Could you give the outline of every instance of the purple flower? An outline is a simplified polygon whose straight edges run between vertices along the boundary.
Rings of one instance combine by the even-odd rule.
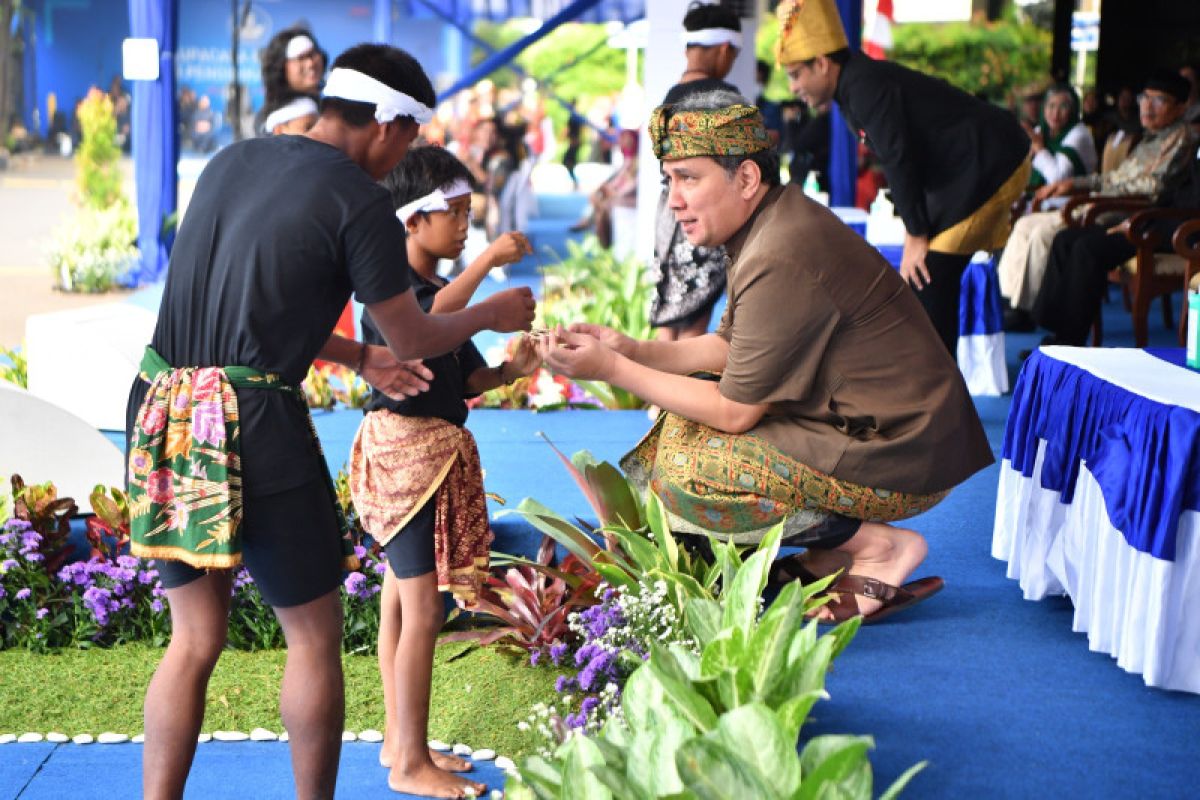
[[[377,575],[384,575],[387,571],[387,564],[381,561],[375,563],[372,568]]]
[[[561,675],[556,679],[555,686],[556,692],[563,693],[571,690],[573,683],[573,679],[565,675]]]
[[[0,563],[0,572],[6,572],[16,568],[19,566],[18,562],[14,559],[9,558]]]
[[[48,608],[43,607],[36,610],[36,618],[40,620],[43,619],[50,613]]]
[[[25,600],[31,596],[32,592],[30,588],[26,587],[18,590],[14,596],[14,600],[21,601]]]
[[[559,665],[566,653],[568,648],[565,643],[556,643],[550,647],[549,654],[551,660],[554,665]]]
[[[360,545],[356,545],[353,547],[355,556],[359,559],[365,559],[367,552],[366,548]]]
[[[119,555],[116,560],[117,565],[122,568],[128,570],[135,570],[141,565],[137,558],[127,555]]]
[[[529,660],[531,666],[537,666],[539,661],[542,654],[541,650],[534,650],[530,652]]]
[[[162,613],[164,606],[160,599],[155,599],[150,602],[149,606],[152,612],[157,613]]]
[[[362,599],[367,599],[371,596],[369,592],[365,591],[366,583],[366,577],[363,573],[355,571],[350,573],[346,578],[344,582],[344,589],[350,595]]]

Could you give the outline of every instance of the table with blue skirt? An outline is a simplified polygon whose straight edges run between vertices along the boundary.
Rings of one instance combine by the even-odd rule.
[[[1009,382],[1003,326],[1003,307],[994,259],[989,253],[979,252],[969,263],[962,276],[959,319],[959,336],[956,357],[968,389],[972,395],[1003,395],[1009,390]],[[842,221],[865,237],[898,270],[902,258],[903,245],[893,240],[886,241],[870,235],[869,216],[858,208],[830,208]]]
[[[1007,576],[1018,581],[1026,600],[1066,594],[1074,605],[1073,630],[1086,633],[1091,650],[1111,654],[1123,670],[1141,675],[1148,686],[1200,693],[1200,526],[1200,373],[1183,367],[1183,349],[1152,351],[1129,349],[1043,347],[1026,361],[1017,379],[1003,446],[991,555],[1008,563]]]

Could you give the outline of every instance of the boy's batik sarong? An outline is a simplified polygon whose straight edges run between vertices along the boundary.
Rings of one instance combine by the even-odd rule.
[[[432,497],[434,504],[434,554],[439,591],[451,591],[459,605],[470,610],[477,603],[480,590],[487,576],[492,535],[488,519],[479,455],[473,435],[466,429],[437,418],[405,416],[387,411],[377,411],[366,414],[354,441],[350,458],[350,489],[361,524],[382,546],[401,531]]]
[[[288,391],[304,403],[300,390],[283,382],[278,375],[240,366],[172,368],[156,351],[147,346],[140,368],[140,376],[150,384],[131,432],[127,478],[132,554],[140,557],[181,561],[199,569],[229,569],[241,564],[241,529],[243,513],[243,493],[240,454],[240,425],[235,388]],[[346,522],[335,498],[332,482],[325,471],[331,500],[336,511],[342,537],[344,566],[350,570],[359,568]],[[320,446],[309,418],[310,430],[319,452]]]
[[[741,544],[757,543],[771,527],[783,522],[785,539],[799,536],[834,514],[866,521],[891,521],[910,517],[929,509],[948,494],[917,495],[866,487],[829,476],[802,464],[752,433],[728,434],[670,413],[664,413],[637,446],[620,461],[627,476],[644,493],[650,489],[663,501],[673,531],[688,533],[711,533],[720,539]]]

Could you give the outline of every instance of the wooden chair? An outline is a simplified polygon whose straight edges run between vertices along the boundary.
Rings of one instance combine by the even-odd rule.
[[[1133,314],[1135,345],[1141,349],[1148,344],[1148,315],[1151,302],[1157,297],[1161,299],[1164,324],[1167,329],[1174,327],[1171,295],[1180,289],[1187,264],[1184,257],[1176,253],[1157,251],[1164,242],[1152,223],[1162,220],[1186,220],[1200,219],[1200,211],[1192,209],[1157,208],[1149,206],[1149,199],[1124,197],[1082,199],[1079,204],[1088,203],[1088,207],[1075,224],[1094,225],[1102,214],[1116,211],[1130,214],[1126,236],[1138,251],[1133,257],[1109,273],[1109,281],[1121,286],[1126,309]],[[1099,313],[1093,328],[1093,345],[1098,347],[1103,339]],[[1073,212],[1074,197],[1064,210],[1064,217]]]
[[[1172,244],[1176,253],[1186,261],[1183,281],[1184,291],[1195,291],[1200,292],[1200,218],[1183,223],[1176,231],[1172,239]],[[1187,311],[1185,307],[1179,321],[1179,340],[1182,345],[1186,344]]]

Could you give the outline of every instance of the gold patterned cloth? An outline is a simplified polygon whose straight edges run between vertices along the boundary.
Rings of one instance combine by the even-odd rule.
[[[819,472],[795,460],[752,433],[728,434],[671,413],[662,413],[649,433],[620,462],[627,476],[642,492],[653,491],[663,501],[673,531],[688,533],[710,533],[723,540],[741,544],[757,543],[771,527],[783,522],[785,539],[796,537],[821,524],[834,514],[861,520],[886,522],[907,518],[928,510],[947,496],[948,490],[925,495],[869,488]]]
[[[480,460],[474,436],[466,429],[437,418],[406,416],[381,409],[367,414],[359,428],[350,455],[350,491],[363,528],[384,546],[396,535],[416,535],[401,531],[432,497],[434,504],[434,552],[439,591],[450,591],[461,608],[473,609],[488,571],[492,533],[488,521]]]
[[[242,563],[241,544],[243,509],[240,422],[235,388],[291,392],[303,404],[298,388],[284,383],[279,375],[241,366],[172,368],[152,347],[146,347],[138,374],[149,386],[130,433],[127,481],[130,516],[131,553],[138,557],[181,561],[197,569],[230,569]],[[346,521],[336,500],[332,483],[325,471],[327,487],[340,525],[344,568],[358,569]],[[309,417],[309,429],[319,453],[320,446]]]
[[[1023,192],[1028,182],[1032,167],[1031,157],[1027,157],[986,202],[967,217],[947,229],[936,234],[930,241],[930,250],[937,252],[965,255],[972,254],[980,250],[997,250],[1003,248],[1012,230],[1011,206]]]
[[[776,62],[784,66],[813,59],[848,47],[847,39],[836,4],[834,0],[783,0],[776,9],[780,30],[776,45]]]
[[[649,124],[649,132],[656,157],[662,160],[684,159],[701,156],[734,156],[749,155],[771,148],[771,143],[761,114],[755,106],[737,104],[717,109],[676,110],[676,106],[668,104],[657,107],[653,112]]]

